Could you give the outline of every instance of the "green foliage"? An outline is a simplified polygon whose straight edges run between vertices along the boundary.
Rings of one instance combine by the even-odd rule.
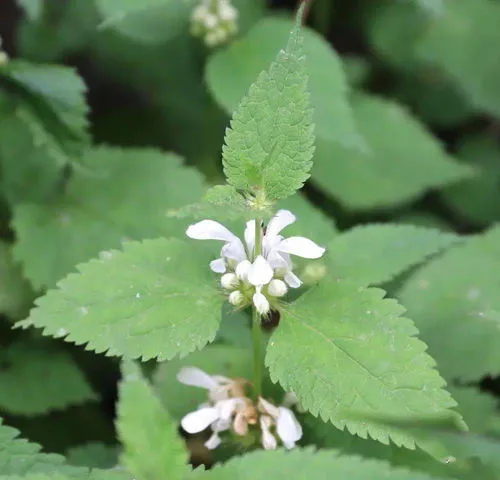
[[[500,352],[498,348],[499,334],[500,310],[498,291],[500,287],[499,264],[500,228],[494,228],[484,234],[472,237],[461,244],[450,249],[443,255],[420,269],[412,275],[399,294],[401,301],[408,309],[409,314],[414,320],[424,340],[428,343],[430,353],[436,358],[440,371],[449,379],[459,378],[466,380],[478,379],[485,374],[498,374],[500,365]]]
[[[351,283],[324,280],[286,309],[279,328],[272,334],[267,351],[266,360],[272,380],[279,382],[285,390],[296,392],[303,406],[314,415],[330,421],[337,427],[365,438],[369,436],[384,443],[389,441],[412,448],[414,444],[414,438],[369,422],[360,421],[353,417],[355,412],[384,412],[400,416],[443,412],[456,404],[443,388],[445,383],[434,368],[434,361],[425,353],[426,345],[415,337],[417,331],[412,321],[401,317],[404,309],[393,300],[383,299],[385,292],[379,289],[365,289]]]
[[[70,275],[58,283],[58,289],[50,291],[36,302],[37,306],[31,313],[28,319],[18,324],[25,328],[31,326],[43,328],[43,334],[59,337],[79,345],[85,343],[88,349],[113,355],[147,359],[155,358],[170,359],[177,355],[183,356],[213,340],[220,323],[220,307],[222,300],[219,296],[208,266],[210,255],[190,243],[172,239],[158,239],[125,244],[123,252],[113,250],[102,254],[100,258],[78,266],[79,273]]]
[[[182,359],[176,359],[160,364],[154,376],[154,386],[163,403],[174,418],[179,420],[187,413],[194,410],[201,404],[205,402],[207,393],[204,389],[182,385],[175,377],[183,366],[196,366],[211,375],[222,375],[232,378],[250,378],[252,365],[251,352],[248,348],[244,348],[227,345],[213,345],[200,352],[195,352]],[[232,321],[240,321],[240,318],[233,318]]]
[[[461,88],[475,106],[484,111],[500,117],[500,93],[498,87],[500,80],[500,69],[495,52],[484,46],[491,45],[497,45],[500,41],[500,32],[498,28],[500,21],[500,5],[493,0],[479,0],[472,2],[458,2],[447,0],[445,4],[446,14],[439,17],[426,29],[417,46],[417,52],[419,56],[445,73]]]
[[[133,475],[142,480],[183,479],[189,470],[187,464],[188,456],[183,443],[177,432],[177,428],[142,375],[139,366],[127,361],[122,368],[123,378],[119,387],[119,395],[117,429],[124,448],[122,460]]]
[[[348,89],[341,62],[335,51],[318,35],[311,30],[303,27],[305,60],[305,68],[309,78],[308,87],[314,112],[313,117],[316,135],[322,140],[339,143],[345,147],[357,150],[363,148],[364,144],[356,129],[347,98]],[[247,35],[227,48],[211,56],[207,65],[206,78],[209,87],[218,103],[229,113],[235,111],[241,99],[260,72],[268,66],[285,43],[293,24],[290,20],[275,18],[267,18],[255,25]],[[241,62],[245,58],[252,58],[251,62]]]
[[[11,414],[22,415],[33,415],[44,414],[51,410],[62,409],[66,407],[97,399],[95,394],[73,359],[68,353],[54,345],[35,342],[19,342],[13,344],[1,352],[0,357],[4,367],[0,372],[0,408]]]
[[[292,33],[286,49],[281,51],[267,72],[262,72],[243,100],[233,116],[230,128],[226,131],[225,144],[223,151],[223,163],[228,182],[237,189],[247,193],[273,200],[289,196],[301,187],[311,173],[314,137],[305,63],[303,52],[303,39],[297,28]],[[281,133],[276,137],[276,129]]]
[[[15,207],[13,224],[19,239],[14,251],[15,258],[22,263],[26,274],[36,287],[52,286],[61,278],[73,270],[76,264],[90,259],[105,249],[117,248],[126,240],[139,240],[150,237],[182,235],[182,222],[167,219],[167,210],[197,199],[203,190],[200,174],[183,166],[178,156],[148,149],[124,149],[101,147],[88,151],[83,160],[86,171],[74,175],[66,187],[64,195],[47,204],[23,204]],[[44,256],[39,255],[38,246],[40,241],[48,246]],[[174,187],[181,182],[187,187],[180,189]]]
[[[320,480],[329,480],[333,478],[355,478],[359,480],[429,480],[436,477],[430,477],[424,474],[396,468],[391,468],[388,463],[374,460],[364,460],[358,457],[350,456],[340,456],[334,451],[326,451],[316,452],[310,449],[305,449],[287,453],[282,450],[273,452],[254,452],[232,460],[222,466],[218,466],[206,473],[200,470],[195,470],[189,478],[201,478],[223,480],[247,480],[261,478],[277,478],[285,475],[289,480],[312,478]]]
[[[67,460],[71,465],[101,468],[111,468],[117,465],[118,457],[118,449],[114,446],[106,445],[102,443],[89,443],[69,449],[66,453]]]
[[[344,148],[339,145],[329,145],[319,142],[312,175],[313,180],[321,189],[335,197],[351,209],[365,209],[388,206],[413,200],[429,189],[447,185],[470,176],[472,169],[454,161],[444,150],[440,143],[430,134],[420,122],[399,105],[389,100],[363,94],[355,97],[352,102],[353,112],[360,130],[371,149],[371,153],[365,153]]]
[[[354,281],[362,285],[379,284],[392,280],[396,276],[413,266],[426,260],[426,258],[440,252],[459,240],[456,235],[443,233],[438,230],[408,225],[385,225],[381,224],[360,226],[337,236],[328,244],[328,257],[331,275],[336,278],[343,278]]]

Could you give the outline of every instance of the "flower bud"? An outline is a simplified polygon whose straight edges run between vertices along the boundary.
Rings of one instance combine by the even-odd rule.
[[[285,283],[281,280],[277,279],[272,279],[268,286],[268,291],[269,295],[276,297],[280,297],[284,296],[287,292],[288,289]]]
[[[229,290],[233,290],[237,288],[239,285],[239,281],[237,277],[234,273],[227,273],[221,276],[221,286],[225,289]]]
[[[268,313],[270,309],[270,305],[266,297],[259,291],[253,295],[253,303],[257,311],[260,315],[264,315]]]
[[[242,293],[238,290],[234,290],[229,296],[228,299],[229,303],[235,306],[240,306],[244,301],[244,297]]]

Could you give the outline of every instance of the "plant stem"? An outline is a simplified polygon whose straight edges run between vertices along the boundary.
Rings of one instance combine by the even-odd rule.
[[[254,305],[253,307],[252,314],[252,329],[253,351],[253,359],[254,363],[253,374],[253,385],[256,398],[262,394],[262,357],[261,346],[262,342],[261,335],[261,318]],[[262,223],[260,219],[255,219],[255,236],[254,259],[262,253]]]

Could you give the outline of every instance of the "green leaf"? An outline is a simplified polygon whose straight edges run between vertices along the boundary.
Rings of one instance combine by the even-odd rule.
[[[324,451],[316,452],[311,449],[296,449],[290,452],[280,451],[258,451],[239,457],[235,457],[223,465],[217,465],[207,473],[199,469],[193,472],[188,478],[201,478],[223,480],[248,480],[269,478],[270,479],[285,477],[290,480],[300,480],[313,478],[317,480],[347,479],[366,480],[430,480],[435,477],[399,468],[392,468],[388,463],[375,460],[365,460],[359,457],[351,456],[340,456],[336,451]]]
[[[167,218],[168,209],[178,207],[199,198],[203,191],[201,175],[182,165],[178,156],[148,149],[123,149],[102,147],[88,151],[83,160],[86,171],[73,176],[66,188],[65,194],[50,204],[22,204],[14,209],[13,225],[18,237],[14,252],[16,259],[22,263],[27,276],[36,287],[52,286],[62,277],[72,271],[77,263],[84,262],[95,256],[102,250],[120,247],[123,241],[174,235],[183,236],[185,223]],[[39,246],[42,242],[45,247],[44,255],[40,255]]]
[[[24,9],[25,13],[29,19],[35,21],[41,16],[43,8],[43,0],[17,0],[18,5]]]
[[[0,372],[0,408],[14,415],[37,415],[98,399],[69,353],[59,348],[55,345],[33,342],[17,342],[2,350],[0,356],[4,366]]]
[[[108,445],[96,442],[92,442],[70,448],[66,453],[67,460],[70,465],[103,468],[111,468],[117,465],[118,461],[118,447],[114,445]]]
[[[389,281],[411,267],[426,260],[426,258],[443,250],[459,240],[456,235],[444,233],[439,230],[408,225],[381,224],[358,226],[337,236],[329,243],[327,249],[331,275],[336,278],[343,278],[354,281],[362,285],[379,284]]]
[[[13,86],[32,107],[40,118],[44,119],[44,124],[54,137],[58,139],[70,154],[78,154],[89,144],[89,137],[87,132],[88,122],[87,118],[88,108],[85,97],[86,86],[74,69],[65,66],[33,64],[19,60],[13,60],[0,70],[0,79]]]
[[[475,106],[496,116],[500,116],[500,93],[498,87],[500,80],[500,68],[496,52],[489,47],[500,43],[500,31],[498,27],[500,20],[500,4],[489,0],[477,0],[473,2],[457,2],[447,0],[445,14],[437,18],[425,31],[417,46],[417,53],[424,60],[441,69],[455,82],[470,99]]]
[[[24,318],[28,313],[33,299],[35,295],[30,286],[24,277],[18,264],[13,260],[12,255],[11,246],[0,240],[0,312],[5,314],[14,319]]]
[[[177,426],[164,409],[148,383],[144,378],[138,366],[130,362],[126,362],[122,367],[123,378],[119,386],[119,394],[117,428],[119,436],[124,446],[122,457],[123,462],[134,476],[142,480],[182,480],[190,469],[187,464],[188,460],[188,455],[183,442],[177,432]]]
[[[0,128],[2,135],[0,142],[0,158],[2,169],[1,188],[6,198],[13,204],[24,202],[45,202],[52,198],[61,187],[64,176],[64,167],[69,164],[69,158],[57,142],[45,128],[31,110],[22,105],[15,106],[2,103],[0,114]]]
[[[264,197],[273,200],[286,197],[300,189],[309,176],[312,163],[314,137],[305,63],[303,52],[303,39],[298,26],[292,32],[286,49],[281,51],[268,70],[261,73],[244,98],[233,116],[231,127],[226,130],[225,145],[223,149],[223,164],[228,183],[245,193]]]
[[[184,385],[177,380],[176,375],[183,366],[196,366],[211,375],[221,375],[231,378],[251,378],[252,366],[251,349],[225,345],[211,345],[202,351],[193,353],[182,359],[175,359],[161,364],[155,373],[153,382],[156,391],[169,412],[175,419],[179,420],[186,414],[197,409],[199,405],[207,400],[207,391],[203,389]],[[235,321],[241,321],[239,317],[231,319]]]
[[[465,140],[457,154],[460,159],[476,168],[479,173],[474,178],[468,179],[447,188],[442,192],[445,202],[465,218],[481,225],[487,225],[492,222],[500,220],[500,201],[498,203],[500,179],[500,148],[494,137],[482,136],[474,136]]]
[[[498,346],[500,339],[500,302],[498,293],[500,288],[500,228],[496,227],[484,234],[470,238],[461,244],[450,249],[443,255],[420,269],[412,275],[399,293],[400,300],[408,309],[409,315],[414,319],[423,339],[428,343],[430,352],[437,360],[439,369],[447,379],[459,378],[466,380],[478,379],[487,374],[497,375],[500,371],[500,350]]]
[[[311,102],[314,109],[313,117],[316,135],[325,141],[338,142],[346,148],[361,149],[365,146],[357,131],[348,102],[348,88],[341,61],[337,54],[323,38],[312,30],[303,26],[305,60],[299,59],[309,77],[308,88],[311,95]],[[237,109],[239,103],[261,71],[266,69],[286,42],[294,23],[290,20],[277,18],[266,18],[257,23],[248,34],[225,49],[211,56],[207,65],[206,78],[209,87],[218,103],[230,114]],[[272,131],[262,133],[272,136],[274,127],[265,126]],[[273,102],[271,109],[278,104]],[[290,103],[296,100],[288,98]]]
[[[363,289],[352,283],[324,280],[320,284],[307,292],[283,312],[280,327],[273,333],[268,346],[266,360],[273,381],[278,381],[286,391],[292,391],[297,394],[303,406],[314,415],[330,421],[338,428],[347,430],[364,438],[368,436],[387,444],[390,438],[396,444],[414,448],[414,438],[353,417],[355,412],[383,412],[401,415],[436,412],[443,412],[456,404],[444,389],[445,382],[434,368],[434,360],[425,353],[426,345],[415,337],[417,331],[412,321],[401,316],[405,309],[395,301],[383,298],[386,292],[379,289]]]
[[[85,343],[87,349],[112,355],[121,355],[132,358],[141,357],[145,360],[153,358],[170,359],[177,355],[183,356],[192,351],[201,348],[214,339],[220,323],[220,308],[222,301],[208,265],[212,257],[207,251],[199,249],[195,242],[189,243],[174,239],[158,239],[125,244],[123,252],[117,251],[104,252],[100,258],[78,266],[79,273],[70,275],[58,283],[58,287],[37,300],[37,308],[33,309],[28,319],[17,324],[23,327],[33,326],[44,329],[42,334],[60,337],[79,345]]]
[[[188,28],[189,13],[194,7],[192,1],[164,0],[143,0],[139,3],[135,0],[97,0],[97,6],[103,18],[102,28],[112,28],[137,41],[149,43],[158,43],[165,42]]]
[[[432,136],[419,121],[398,104],[381,98],[361,94],[354,97],[352,105],[355,117],[361,132],[366,138],[372,153],[364,153],[346,149],[340,146],[318,142],[312,177],[313,181],[326,192],[334,196],[350,209],[365,209],[389,206],[411,201],[424,194],[428,189],[441,187],[470,176],[472,169],[454,161],[445,151],[437,139]]]

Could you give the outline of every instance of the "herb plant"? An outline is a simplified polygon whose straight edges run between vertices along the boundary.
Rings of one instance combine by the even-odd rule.
[[[426,480],[430,479],[500,479],[500,417],[498,412],[500,252],[498,163],[500,159],[496,123],[500,110],[500,69],[490,47],[499,39],[500,4],[493,0],[406,0],[357,2],[373,57],[340,56],[330,45],[332,1],[300,1],[294,17],[267,14],[263,0],[79,0],[64,2],[18,0],[24,15],[17,28],[17,55],[0,50],[0,246],[2,353],[0,368],[0,477],[7,479],[135,479],[139,480],[291,478]],[[134,113],[90,116],[84,79],[62,60],[84,66],[89,59],[99,65],[99,74],[114,76],[144,97]],[[377,75],[393,75],[395,86],[383,96],[377,90]],[[455,158],[443,143],[451,130],[463,142]],[[170,153],[162,152],[155,129],[167,134]],[[200,64],[207,84],[200,86]],[[83,64],[72,56],[85,52]]]

